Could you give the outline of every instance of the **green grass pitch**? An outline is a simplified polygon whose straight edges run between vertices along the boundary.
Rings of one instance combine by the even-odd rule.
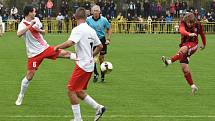
[[[112,62],[114,69],[111,74],[107,75],[107,82],[103,84],[99,83],[94,84],[91,79],[87,92],[100,103],[107,107],[107,111],[100,121],[215,121],[215,93],[214,89],[215,85],[215,66],[214,62],[215,58],[215,35],[207,35],[207,45],[205,51],[198,51],[191,59],[190,66],[194,80],[199,88],[197,95],[193,96],[190,95],[191,90],[183,77],[179,63],[175,63],[167,68],[162,64],[160,58],[162,55],[171,56],[177,52],[180,36],[179,34],[113,34],[112,38],[112,42],[108,49],[108,53],[106,60]],[[71,111],[67,93],[66,84],[69,79],[75,63],[69,60],[59,59],[55,61],[46,59],[41,65],[30,85],[25,96],[23,105],[19,106],[15,106],[15,102],[20,86],[21,80],[25,74],[26,68],[26,58],[25,45],[23,39],[16,36],[16,33],[6,33],[0,40],[0,121],[69,121],[73,115]],[[69,34],[46,34],[45,38],[51,46],[64,42],[69,36]],[[81,110],[84,121],[92,121],[95,111],[81,101]],[[74,50],[72,48],[68,50]]]

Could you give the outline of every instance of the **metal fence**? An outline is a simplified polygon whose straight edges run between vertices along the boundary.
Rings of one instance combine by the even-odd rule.
[[[112,21],[111,24],[113,33],[178,33],[179,31],[179,23],[178,21],[174,21],[170,23],[168,23],[165,21],[145,21],[141,22],[135,21],[125,21],[121,22],[117,21]],[[54,20],[50,21],[44,20],[42,22],[45,30],[46,30],[47,33],[69,33],[77,24],[77,22],[75,21],[71,21],[67,22],[63,21],[60,23],[58,21]],[[8,21],[6,22],[5,23],[5,31],[16,31],[18,27],[19,22],[17,21]],[[202,22],[202,24],[204,27],[205,34],[206,33],[215,33],[215,22],[206,22],[208,23]]]

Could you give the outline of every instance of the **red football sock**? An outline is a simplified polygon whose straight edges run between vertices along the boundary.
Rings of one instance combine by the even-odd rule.
[[[191,86],[193,83],[192,77],[190,72],[188,73],[184,73],[184,77],[185,77],[189,85]]]
[[[174,62],[178,60],[181,60],[183,58],[184,54],[181,52],[180,52],[175,55],[171,57],[171,61]]]

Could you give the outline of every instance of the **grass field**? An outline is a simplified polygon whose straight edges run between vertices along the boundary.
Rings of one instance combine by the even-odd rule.
[[[101,121],[215,121],[215,93],[214,89],[215,85],[215,55],[215,35],[207,35],[207,48],[203,51],[197,52],[191,59],[190,67],[195,81],[199,88],[198,94],[194,96],[190,95],[191,90],[184,79],[180,68],[179,63],[175,63],[166,69],[159,58],[163,55],[170,56],[177,52],[180,35],[138,34],[132,34],[128,35],[122,34],[114,34],[112,38],[112,42],[109,47],[107,60],[113,62],[114,70],[110,75],[107,75],[107,83],[96,83],[90,82],[87,92],[99,102],[107,107],[107,111],[104,115]],[[69,121],[73,115],[71,111],[69,101],[67,95],[66,84],[69,79],[75,63],[69,60],[58,59],[57,61],[47,60],[44,61],[37,72],[28,89],[22,106],[18,107],[14,105],[20,86],[21,80],[25,74],[26,68],[26,55],[24,41],[20,38],[16,37],[15,33],[6,33],[0,40],[0,117],[0,121]],[[64,41],[69,37],[69,34],[49,34],[44,36],[50,45],[55,45]],[[93,121],[94,111],[88,105],[81,103],[81,110],[84,121]]]

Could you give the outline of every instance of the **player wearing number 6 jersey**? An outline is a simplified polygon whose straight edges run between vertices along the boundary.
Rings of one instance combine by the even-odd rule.
[[[35,17],[36,13],[36,9],[33,6],[29,5],[27,7],[26,5],[23,12],[25,17],[21,22],[19,25],[17,33],[17,36],[21,37],[22,36],[24,37],[26,48],[28,58],[27,71],[26,75],[23,79],[21,83],[21,87],[20,92],[17,99],[15,103],[17,105],[21,105],[24,97],[25,91],[26,91],[30,81],[31,81],[35,73],[39,66],[45,58],[51,59],[55,60],[58,57],[72,59],[74,59],[74,53],[71,53],[67,51],[62,50],[54,51],[54,47],[48,45],[42,34],[43,34],[46,32],[40,28],[42,28],[42,24],[39,19]]]
[[[67,48],[74,45],[75,46],[76,56],[77,56],[76,60],[76,64],[74,70],[70,79],[67,86],[68,86],[68,95],[71,103],[71,107],[73,112],[74,117],[73,121],[82,121],[79,102],[78,103],[78,98],[79,98],[96,110],[96,114],[94,120],[94,121],[98,121],[99,119],[105,111],[105,107],[99,104],[92,98],[83,91],[87,89],[87,86],[90,78],[94,69],[94,61],[93,57],[97,55],[103,47],[96,33],[86,22],[86,12],[84,8],[81,7],[76,10],[75,16],[76,20],[77,18],[78,26],[73,29],[69,38],[67,41],[55,47],[57,53],[58,49],[62,49]],[[93,51],[94,46],[95,50]]]

